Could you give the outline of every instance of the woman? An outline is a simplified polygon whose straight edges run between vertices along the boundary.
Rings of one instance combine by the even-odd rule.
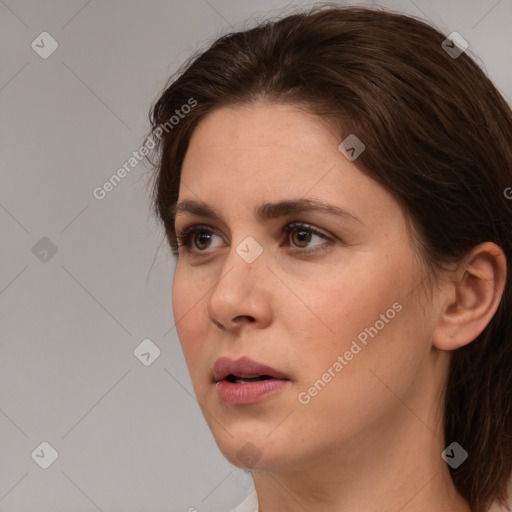
[[[219,38],[210,48],[189,60],[158,99],[151,112],[155,167],[154,204],[177,260],[172,293],[176,326],[200,407],[222,453],[233,464],[252,471],[255,491],[238,511],[485,512],[494,504],[507,505],[507,484],[512,472],[512,282],[509,267],[512,256],[512,154],[512,113],[500,94],[465,51],[459,35],[448,37],[412,17],[378,10],[324,6]]]

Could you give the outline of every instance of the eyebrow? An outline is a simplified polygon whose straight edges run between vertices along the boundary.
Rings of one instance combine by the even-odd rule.
[[[325,213],[343,218],[347,220],[363,224],[361,220],[351,212],[343,208],[312,198],[302,198],[279,201],[275,203],[264,203],[258,206],[254,210],[254,216],[259,220],[264,220],[273,219],[289,215],[293,215],[310,212],[314,212]],[[188,199],[174,205],[169,208],[169,214],[173,223],[176,217],[181,214],[187,212],[193,215],[214,220],[222,220],[222,216],[212,207],[204,202]]]

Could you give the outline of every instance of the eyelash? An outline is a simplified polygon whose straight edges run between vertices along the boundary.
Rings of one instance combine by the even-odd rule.
[[[310,225],[299,222],[293,222],[285,226],[283,230],[287,235],[297,230],[306,231],[323,238],[327,242],[312,250],[307,250],[299,248],[292,252],[296,252],[304,255],[315,254],[319,254],[327,250],[330,245],[335,241]],[[191,249],[192,236],[198,233],[208,234],[206,235],[216,234],[208,225],[192,225],[176,235],[177,241],[177,249],[184,247],[187,253],[194,254],[201,253],[205,253],[209,250],[197,250]]]

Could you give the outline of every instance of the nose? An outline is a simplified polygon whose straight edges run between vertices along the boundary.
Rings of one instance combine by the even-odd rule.
[[[268,261],[264,251],[252,261],[246,258],[240,247],[233,245],[224,263],[220,277],[211,291],[207,303],[208,314],[213,323],[222,330],[233,331],[239,330],[245,325],[250,325],[254,328],[265,328],[271,321],[273,308],[271,301],[276,284],[276,280],[268,265]]]

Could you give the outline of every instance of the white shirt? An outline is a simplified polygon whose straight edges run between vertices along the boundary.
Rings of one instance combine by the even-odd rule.
[[[235,508],[232,512],[258,512],[258,502],[256,493],[254,488],[249,495],[239,506]]]

